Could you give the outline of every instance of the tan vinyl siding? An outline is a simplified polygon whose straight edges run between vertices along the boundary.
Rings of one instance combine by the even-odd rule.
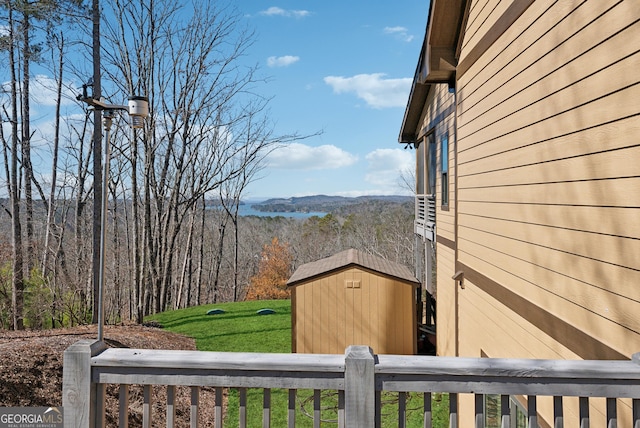
[[[438,126],[440,127],[439,134],[440,136],[443,129],[453,129],[453,122],[441,123],[446,119],[452,119],[453,117],[450,109],[454,102],[455,96],[448,91],[447,85],[432,85],[428,96],[427,101],[423,114],[422,124],[423,134],[432,130]],[[443,125],[447,128],[442,128]]]
[[[478,42],[510,5],[510,1],[498,0],[491,0],[484,2],[473,2],[470,10],[465,40],[462,47],[474,46]]]
[[[423,114],[423,118],[422,123],[423,134],[430,131],[432,127],[438,112],[437,106],[441,104],[441,91],[439,91],[439,87],[437,86],[431,86]]]
[[[460,117],[470,114],[463,122],[468,122],[491,107],[534,84],[534,91],[540,94],[551,91],[546,85],[555,85],[555,79],[547,80],[548,74],[553,73],[559,82],[573,83],[598,68],[596,64],[577,71],[575,61],[582,61],[585,55],[597,61],[593,51],[605,56],[604,62],[612,63],[608,58],[617,55],[617,49],[626,50],[634,44],[616,46],[616,50],[606,52],[611,43],[618,44],[628,36],[619,33],[620,40],[609,40],[603,44],[604,40],[615,35],[634,21],[633,15],[625,12],[634,7],[633,2],[611,8],[612,4],[621,2],[614,0],[584,3],[573,1],[554,2],[536,1],[520,18],[467,72],[459,81],[460,99]],[[530,97],[517,97],[521,100],[528,101]],[[465,127],[459,122],[460,130]],[[505,112],[513,110],[499,109]]]
[[[456,318],[457,308],[455,303],[456,285],[452,277],[455,273],[455,257],[454,250],[449,248],[441,244],[437,244],[437,261],[436,265],[437,273],[437,318],[436,322],[437,328],[437,353],[441,356],[456,356]]]
[[[634,1],[537,1],[458,79],[458,261],[596,339],[599,343],[628,356],[637,351],[640,340],[640,260],[640,224],[637,220],[640,213],[640,113],[640,54],[637,42],[640,38],[640,9]],[[518,357],[571,358],[577,356],[554,339],[543,335],[519,315],[505,312],[501,304],[470,285],[460,292],[460,349],[474,354],[482,345],[490,356]],[[471,51],[499,14],[494,1],[473,2],[461,60]],[[484,325],[489,333],[473,330]],[[447,233],[448,222],[443,222],[443,233]]]
[[[460,314],[460,356],[479,356],[479,350],[489,357],[526,358],[577,359],[577,355],[524,319],[510,308],[485,293],[471,282],[467,280],[465,290],[459,294],[460,305],[466,308]],[[565,426],[579,426],[577,400],[564,398]],[[595,400],[591,403],[590,412],[593,426],[606,426],[606,420],[602,410],[606,408],[602,400]],[[538,408],[541,415],[553,415],[553,401],[546,397],[539,397]],[[619,406],[624,406],[624,411],[620,411],[619,416],[626,419],[619,426],[630,426],[630,403],[626,400],[619,400]],[[463,412],[461,417],[472,418],[474,412]],[[473,418],[467,425],[461,420],[461,426],[473,425]],[[473,407],[472,401],[469,408]]]
[[[640,119],[637,115],[557,137],[539,140],[533,143],[509,148],[506,137],[501,143],[505,145],[496,151],[477,152],[472,162],[467,162],[464,166],[465,176],[460,178],[469,182],[473,180],[483,180],[486,176],[499,172],[509,171],[522,176],[527,174],[519,172],[531,167],[540,168],[547,168],[547,172],[552,171],[556,174],[574,174],[572,178],[588,169],[598,178],[611,178],[616,177],[615,171],[619,168],[624,168],[627,173],[632,172],[633,159],[624,159],[635,154],[637,138],[640,132]],[[500,164],[496,169],[495,158],[499,152]],[[592,160],[597,156],[601,156],[603,160]],[[503,181],[511,178],[502,176]]]
[[[437,212],[438,217],[437,224],[437,234],[449,240],[453,241],[455,236],[455,230],[454,217],[450,211],[443,211],[441,210]]]
[[[515,206],[508,204],[485,202],[468,202],[464,204],[464,210],[460,210],[460,217],[467,215],[476,215],[480,213],[486,217],[518,222],[535,224],[540,222],[540,218],[544,218],[546,226],[562,229],[574,229],[576,224],[580,224],[580,230],[612,236],[631,238],[640,236],[640,223],[638,219],[638,212],[632,209],[612,207],[582,206],[552,205],[523,205]]]
[[[618,295],[600,287],[610,284],[608,280],[599,284],[590,284],[567,276],[573,273],[576,276],[588,276],[590,266],[584,266],[588,272],[580,272],[580,265],[570,265],[572,259],[585,260],[581,257],[564,257],[559,253],[551,251],[544,252],[536,248],[528,249],[531,244],[521,243],[510,245],[507,238],[497,238],[477,231],[468,238],[460,241],[460,261],[481,271],[485,275],[502,284],[507,284],[510,290],[549,312],[570,325],[579,326],[581,330],[593,337],[601,343],[619,351],[626,356],[637,352],[638,340],[630,340],[628,325],[637,324],[640,305],[635,301]],[[491,246],[500,250],[495,250],[475,241],[492,242]],[[541,253],[542,257],[537,258],[536,250]],[[553,271],[554,267],[561,271]],[[528,257],[523,261],[522,256]]]

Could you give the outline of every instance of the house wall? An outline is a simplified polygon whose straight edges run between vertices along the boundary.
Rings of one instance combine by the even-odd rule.
[[[457,269],[463,270],[465,289],[457,289],[458,322],[457,339],[452,328],[437,326],[450,337],[438,338],[442,355],[453,355],[450,341],[456,341],[460,356],[547,358],[625,359],[640,351],[640,174],[640,155],[640,45],[640,9],[635,1],[535,0],[519,14],[511,7],[519,2],[483,0],[471,2],[457,73],[457,185]],[[438,298],[444,293],[438,280]],[[449,309],[439,306],[439,315]],[[596,405],[593,414],[602,414]]]
[[[294,323],[292,330],[292,338],[293,352],[306,353],[332,353],[343,354],[348,345],[368,345],[378,354],[415,354],[417,345],[416,336],[415,285],[376,274],[357,267],[351,267],[292,287],[292,316]],[[348,284],[360,281],[360,288],[349,288]]]

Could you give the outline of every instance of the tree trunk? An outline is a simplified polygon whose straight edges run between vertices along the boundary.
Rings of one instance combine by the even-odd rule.
[[[100,249],[102,193],[102,118],[100,110],[94,109],[94,116],[93,145],[93,171],[94,175],[93,190],[93,213],[92,264],[93,279],[92,288],[93,303],[92,320],[94,324],[98,322],[98,305],[100,265]],[[101,95],[100,34],[100,7],[99,0],[92,0],[93,20],[92,34],[93,52],[93,99],[100,99]]]
[[[9,8],[9,65],[11,77],[11,127],[12,131],[11,140],[11,160],[9,185],[10,189],[13,251],[12,252],[13,264],[12,287],[12,318],[14,330],[21,330],[24,326],[23,321],[24,299],[23,248],[20,206],[19,172],[18,155],[18,116],[17,107],[18,103],[15,53],[15,40],[13,16],[11,8]]]
[[[192,216],[190,221],[185,252],[180,277],[179,283],[175,292],[173,309],[179,309],[182,301],[183,292],[186,284],[187,290],[187,296],[189,296],[191,292],[191,273],[192,265],[193,245],[193,241],[196,219],[196,207],[194,206],[192,210]],[[187,298],[187,306],[189,303],[190,298]]]
[[[30,16],[28,12],[23,12],[23,17],[22,32],[24,53],[23,54],[22,105],[22,164],[24,180],[25,217],[26,233],[25,253],[26,271],[28,277],[34,265],[34,249],[33,204],[32,190],[33,170],[31,162],[31,147],[30,140],[31,136],[30,123],[30,62],[31,58],[30,33]]]
[[[50,238],[53,234],[54,218],[56,207],[55,198],[56,188],[59,144],[60,124],[60,110],[62,98],[63,70],[64,35],[60,34],[59,56],[58,60],[59,72],[57,78],[57,88],[55,114],[55,121],[51,176],[51,184],[48,207],[47,218],[47,223],[45,231],[45,239],[42,266],[42,274],[45,279],[49,274],[49,256],[51,252],[49,248],[50,244]]]
[[[196,304],[197,306],[201,305],[201,297],[203,277],[205,252],[204,249],[204,244],[206,213],[206,200],[204,194],[202,197],[202,209],[201,214],[200,235],[199,257],[198,272],[196,294]],[[190,307],[191,303],[189,300],[188,304]]]

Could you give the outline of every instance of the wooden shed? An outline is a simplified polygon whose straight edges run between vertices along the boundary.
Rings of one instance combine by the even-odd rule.
[[[415,277],[406,266],[350,249],[324,259],[302,265],[296,270],[287,283],[292,292],[292,351],[302,353],[325,353],[342,354],[349,345],[369,345],[376,354],[415,354],[417,345],[416,302],[416,290],[419,284]]]

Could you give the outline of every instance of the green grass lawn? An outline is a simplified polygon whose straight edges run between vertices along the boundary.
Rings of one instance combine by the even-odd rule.
[[[148,320],[154,320],[159,322],[168,330],[195,338],[197,349],[205,351],[240,352],[291,353],[291,306],[289,300],[276,300],[274,301],[254,301],[208,305],[161,313],[149,317]],[[255,312],[262,309],[272,309],[276,313],[269,315],[259,315]],[[223,309],[225,313],[214,315],[207,315],[208,311],[213,309]]]
[[[197,350],[207,351],[234,352],[291,353],[291,308],[289,300],[276,300],[274,301],[255,301],[209,305],[165,312],[148,317],[147,321],[154,320],[161,323],[167,330],[195,338]],[[313,415],[313,390],[299,390],[297,396],[296,427],[313,427],[312,419],[307,414]],[[272,411],[272,426],[286,426],[288,394],[287,390],[274,389],[271,393]],[[248,426],[261,426],[262,410],[262,390],[249,389],[247,396]],[[407,409],[408,413],[407,427],[422,427],[422,394],[412,393],[408,395]],[[433,394],[434,428],[448,426],[448,396],[444,394]],[[385,393],[382,398],[383,404],[383,427],[397,426],[397,394]],[[337,395],[331,391],[323,391],[322,404],[322,420],[333,421],[337,418]],[[230,390],[228,408],[225,426],[238,426],[238,390]],[[262,309],[272,309],[275,313],[268,315],[258,315],[257,311]],[[219,309],[225,312],[215,315],[206,315],[211,309]],[[322,425],[334,425],[330,421]]]

